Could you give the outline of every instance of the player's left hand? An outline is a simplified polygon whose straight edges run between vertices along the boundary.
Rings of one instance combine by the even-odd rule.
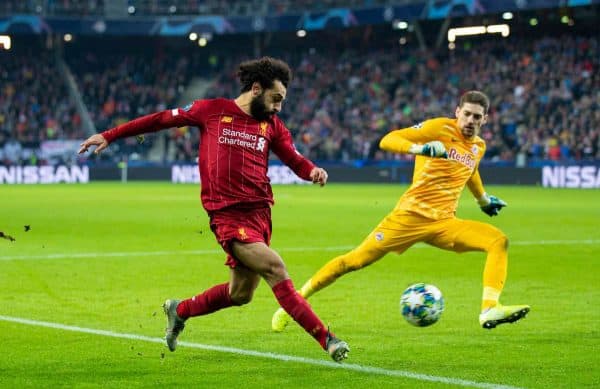
[[[478,200],[481,210],[488,215],[492,217],[497,216],[499,212],[503,207],[507,206],[507,203],[500,199],[495,196],[488,196],[486,193],[482,198]]]
[[[328,176],[327,172],[323,169],[322,168],[314,167],[310,173],[310,178],[315,185],[317,183],[321,185],[319,186],[324,186],[327,182]]]

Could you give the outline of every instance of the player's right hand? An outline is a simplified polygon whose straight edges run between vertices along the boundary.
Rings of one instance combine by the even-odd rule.
[[[96,146],[95,151],[94,149],[94,154],[98,154],[108,146],[108,141],[100,134],[95,134],[90,137],[81,144],[78,153],[81,154],[88,151],[89,147]]]
[[[420,154],[426,156],[430,157],[434,157],[447,158],[448,156],[447,152],[443,143],[439,141],[432,141],[423,145]]]
[[[310,173],[310,178],[314,184],[319,183],[321,187],[325,185],[327,182],[328,176],[327,172],[323,169],[322,168],[314,167]]]

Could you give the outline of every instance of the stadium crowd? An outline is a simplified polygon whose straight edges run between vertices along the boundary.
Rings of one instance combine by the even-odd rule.
[[[184,56],[178,55],[175,49],[164,48],[160,50],[131,52],[98,51],[92,52],[88,50],[76,51],[69,54],[68,63],[75,76],[85,104],[95,125],[99,130],[111,128],[139,116],[145,115],[177,106],[180,96],[190,82],[195,72],[202,67],[204,75],[210,75],[210,69],[199,65],[199,57],[194,55]],[[119,143],[120,152],[129,155],[136,154],[136,158],[149,150],[152,146],[154,136],[147,136],[142,146],[137,139],[127,139]],[[174,132],[173,139],[178,141],[181,130]]]
[[[57,64],[51,52],[33,49],[17,54],[0,51],[0,132],[0,162],[5,164],[38,163],[37,151],[44,140],[83,139],[84,133],[81,124],[81,118],[69,96],[66,85],[59,75]]]
[[[587,159],[600,158],[600,77],[598,72],[600,55],[597,37],[564,37],[531,40],[510,40],[479,42],[476,47],[467,45],[440,55],[419,51],[383,50],[361,54],[350,50],[332,55],[314,52],[287,58],[294,66],[295,78],[288,92],[288,97],[281,115],[294,133],[297,147],[310,158],[321,160],[379,160],[405,157],[386,155],[377,148],[378,140],[390,129],[411,126],[427,117],[440,116],[453,116],[453,106],[462,92],[469,89],[479,89],[488,93],[492,100],[489,120],[481,135],[488,144],[486,159],[496,161],[516,161],[521,165],[528,159]],[[233,66],[223,74],[210,93],[214,96],[224,94],[233,96],[237,88]]]
[[[543,159],[559,161],[600,159],[600,55],[597,37],[580,37],[569,35],[552,38],[488,40],[462,44],[454,50],[443,50],[437,54],[412,48],[358,50],[346,47],[336,51],[311,49],[268,54],[282,57],[291,64],[295,77],[288,89],[288,97],[280,114],[292,132],[299,150],[313,160],[375,163],[408,157],[386,154],[378,149],[378,141],[390,129],[410,126],[428,117],[453,115],[454,104],[461,93],[469,89],[479,89],[488,93],[492,100],[489,120],[481,135],[488,144],[485,160],[521,166]],[[188,103],[181,100],[181,94],[200,68],[204,76],[211,75],[195,56],[179,56],[177,51],[142,55],[131,53],[100,54],[88,51],[66,53],[67,63],[74,74],[85,104],[98,131],[142,115]],[[0,91],[0,153],[6,163],[15,161],[17,142],[24,149],[30,149],[43,140],[62,138],[70,139],[83,138],[81,120],[60,78],[54,76],[53,60],[49,55],[41,61],[26,55],[3,58],[2,87]],[[235,75],[237,63],[250,56],[244,54],[232,55],[229,49],[214,69],[214,82],[205,97],[234,97],[240,92]],[[176,160],[194,161],[197,155],[198,132],[187,128],[170,131],[163,154],[166,158],[169,140],[175,145]],[[119,153],[145,158],[152,145],[151,141],[140,146],[134,139],[120,145]],[[26,155],[16,159],[24,163],[29,159]]]

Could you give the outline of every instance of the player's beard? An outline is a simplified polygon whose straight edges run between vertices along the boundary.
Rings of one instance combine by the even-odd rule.
[[[471,127],[466,127],[468,126],[463,127],[462,132],[463,136],[468,139],[472,138],[477,135],[479,135],[480,127],[481,126],[473,125],[469,126]]]
[[[252,98],[250,105],[250,112],[253,117],[258,121],[269,120],[275,112],[268,110],[265,103],[265,97],[264,92],[260,95]]]
[[[463,136],[467,137],[465,138],[470,138],[476,135],[477,135],[477,129],[475,126],[467,127],[463,127],[462,132]]]

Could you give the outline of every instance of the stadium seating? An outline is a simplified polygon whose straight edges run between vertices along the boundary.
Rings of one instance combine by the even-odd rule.
[[[481,134],[488,144],[487,161],[520,161],[542,159],[591,159],[599,157],[599,76],[594,71],[599,65],[598,39],[594,37],[561,36],[552,38],[546,37],[531,41],[525,39],[479,42],[476,48],[468,45],[437,55],[416,50],[406,51],[380,49],[374,52],[360,53],[349,50],[339,53],[303,53],[294,63],[295,77],[281,115],[295,135],[297,147],[310,158],[330,160],[377,160],[403,157],[386,155],[377,149],[378,140],[389,129],[410,126],[428,117],[453,115],[453,108],[461,93],[469,89],[481,89],[493,98],[489,122]],[[221,76],[210,93],[215,96],[221,93],[234,94],[237,86],[233,69],[228,69]]]
[[[599,158],[600,94],[598,37],[567,35],[533,39],[514,37],[502,40],[486,40],[460,45],[454,50],[444,49],[435,54],[411,47],[401,50],[383,46],[360,50],[340,44],[338,50],[312,48],[291,53],[273,47],[266,54],[282,57],[290,63],[295,73],[281,116],[289,127],[301,152],[315,160],[351,163],[357,160],[367,163],[388,160],[402,160],[408,157],[385,154],[377,148],[379,140],[389,129],[410,126],[429,117],[453,114],[453,107],[462,91],[480,88],[492,97],[490,118],[481,135],[489,144],[485,159],[494,163],[523,165],[546,159],[561,161]],[[182,104],[181,95],[194,76],[202,76],[213,82],[205,97],[235,97],[240,92],[234,73],[238,62],[249,57],[247,53],[233,54],[230,48],[213,48],[219,66],[211,69],[200,63],[201,54],[173,49],[153,49],[138,52],[116,51],[106,55],[86,48],[64,51],[65,60],[74,76],[88,111],[98,131],[142,115]],[[50,76],[57,73],[51,52],[44,53],[41,61],[26,53],[15,53],[1,58],[9,72],[4,72],[0,94],[1,151],[11,138],[21,143],[23,149],[31,149],[42,140],[59,138],[70,139],[83,138],[84,134],[79,116],[60,77]],[[195,161],[198,141],[198,132],[185,128],[169,132],[161,159]],[[133,140],[121,143],[114,158],[119,160],[121,154],[144,160],[152,148],[152,137],[141,147]],[[169,141],[176,154],[167,154]],[[15,155],[14,147],[8,154]]]
[[[18,53],[8,53],[0,51],[0,62],[2,66],[0,72],[0,161],[6,164],[37,163],[36,151],[43,140],[72,139],[82,139],[84,135],[81,125],[81,119],[67,91],[67,87],[61,77],[51,52],[33,49]]]

